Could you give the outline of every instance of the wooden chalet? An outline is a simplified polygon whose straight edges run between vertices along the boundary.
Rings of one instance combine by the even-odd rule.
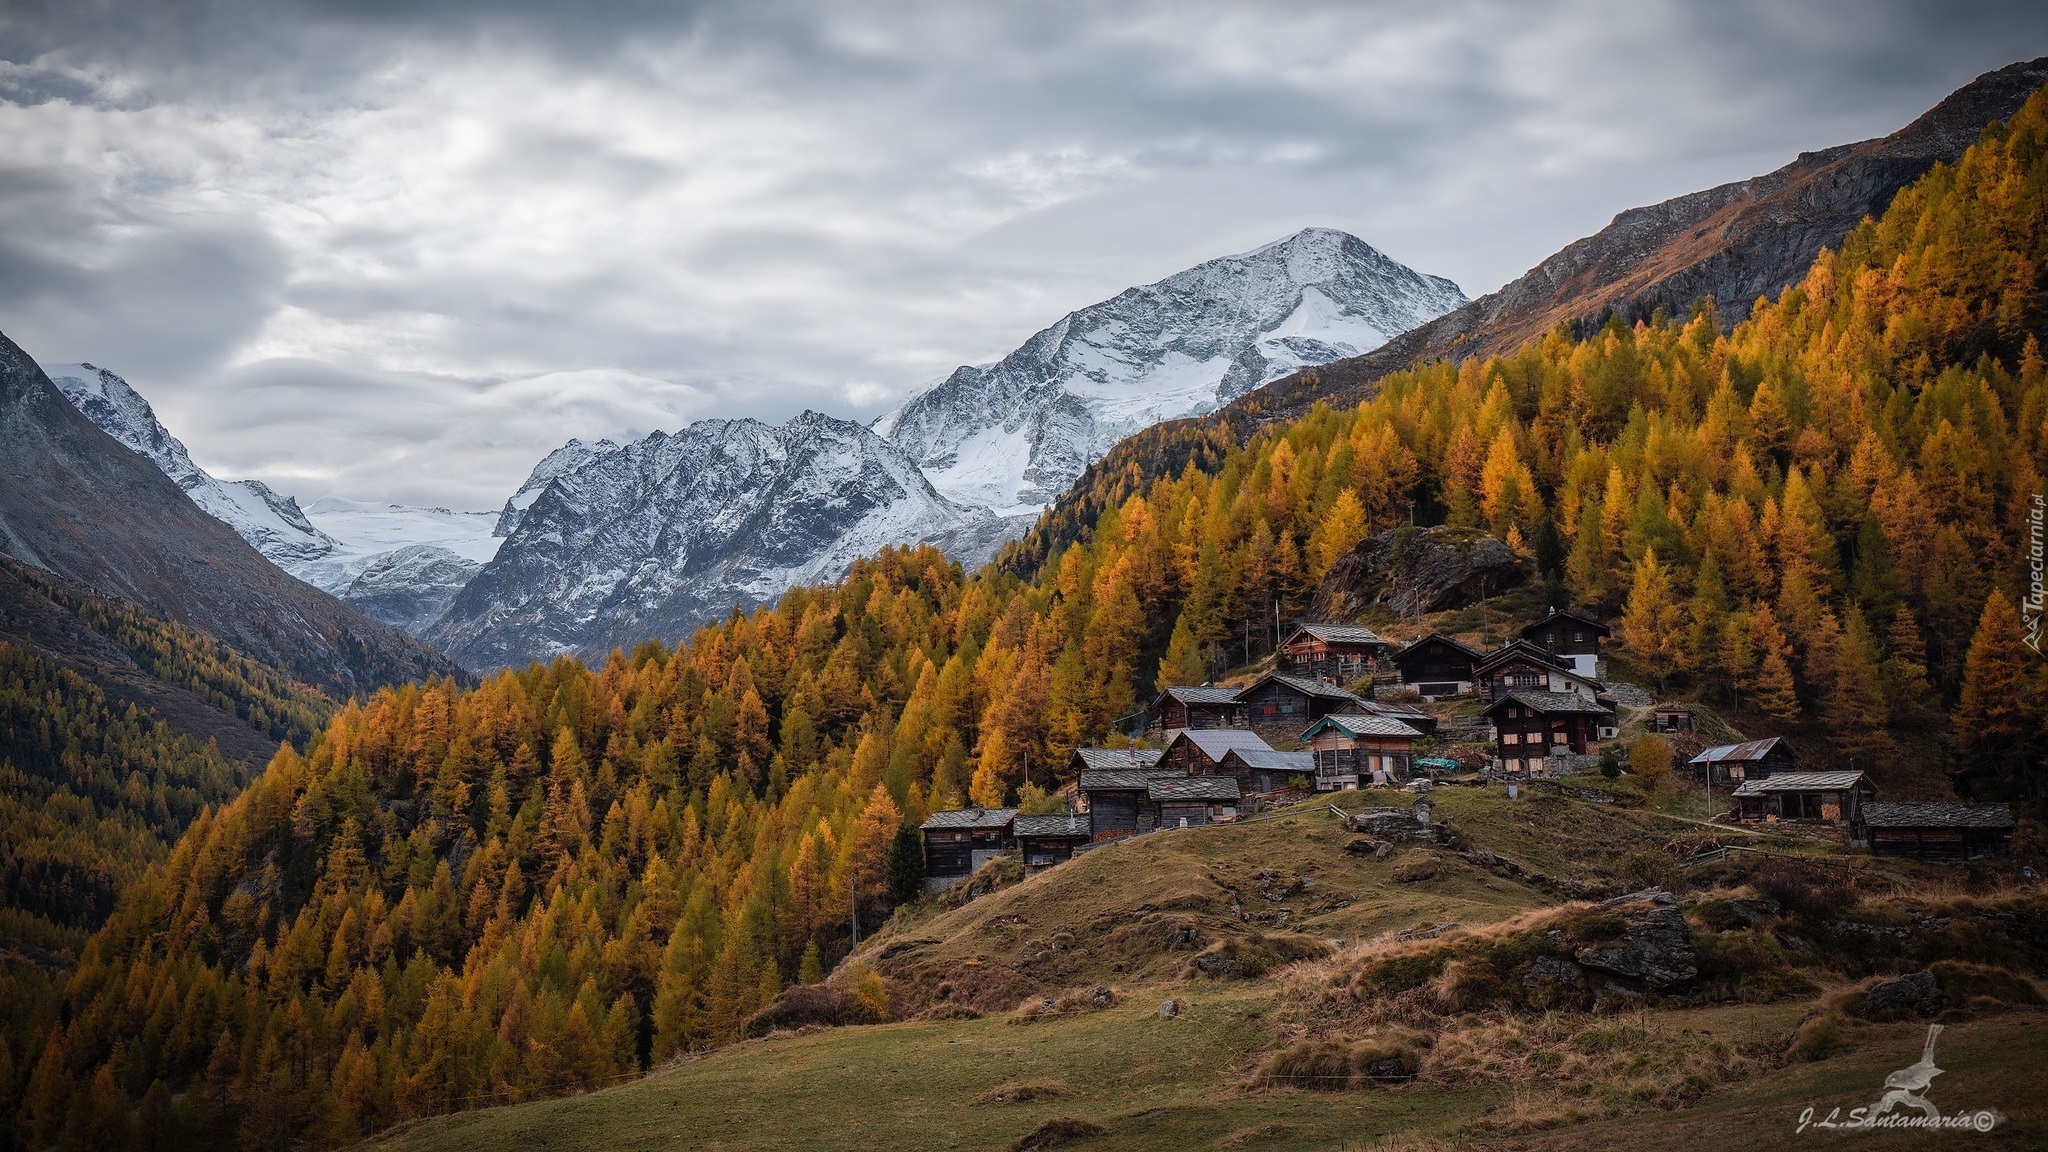
[[[1432,699],[1470,695],[1476,684],[1475,669],[1484,656],[1482,652],[1442,634],[1432,634],[1416,641],[1391,656],[1390,660],[1399,673],[1403,684],[1415,688],[1423,698]]]
[[[1573,612],[1553,608],[1544,618],[1523,628],[1520,633],[1522,639],[1541,649],[1561,658],[1579,675],[1588,679],[1598,679],[1599,642],[1611,634],[1611,630],[1604,624]]]
[[[1234,749],[1270,751],[1270,745],[1255,732],[1241,729],[1194,729],[1171,733],[1158,766],[1158,774],[1183,776],[1214,775],[1222,771],[1220,766],[1225,756]]]
[[[1242,727],[1244,723],[1242,706],[1237,689],[1211,686],[1169,686],[1162,689],[1154,699],[1150,708],[1152,719],[1150,727],[1167,730],[1196,728],[1209,729]]]
[[[1777,736],[1766,739],[1709,747],[1690,759],[1686,766],[1693,777],[1715,784],[1738,784],[1745,780],[1759,779],[1796,770],[1796,759],[1790,745]]]
[[[1867,846],[1876,855],[1948,862],[1960,862],[2007,854],[2016,822],[2012,808],[2003,804],[1872,802],[1862,804],[1852,825],[1851,839]]]
[[[1404,783],[1413,775],[1413,745],[1422,733],[1390,716],[1370,714],[1339,714],[1322,718],[1304,734],[1315,764],[1315,786],[1317,791],[1353,790],[1362,786]]]
[[[1695,730],[1693,710],[1686,705],[1656,705],[1653,709],[1652,730],[1661,733],[1691,732]]]
[[[1252,728],[1282,729],[1290,739],[1314,721],[1332,713],[1363,711],[1367,703],[1363,698],[1330,682],[1276,672],[1266,674],[1240,692],[1239,699],[1245,707],[1245,723]]]
[[[1081,772],[1091,770],[1127,769],[1144,771],[1156,768],[1162,755],[1162,750],[1155,748],[1090,748],[1077,748],[1068,760],[1067,773],[1069,779],[1077,779]]]
[[[1294,787],[1312,789],[1315,767],[1311,753],[1234,748],[1223,758],[1219,773],[1235,777],[1243,794],[1268,793]]]
[[[1077,794],[1082,810],[1088,817],[1091,841],[1109,839],[1141,831],[1141,818],[1148,806],[1150,782],[1155,778],[1146,771],[1121,769],[1082,771],[1077,782]]]
[[[1738,819],[1746,823],[1787,821],[1850,824],[1857,822],[1862,804],[1874,797],[1874,790],[1861,771],[1786,772],[1744,781],[1733,792]]]
[[[1304,624],[1297,628],[1280,646],[1280,662],[1291,674],[1312,678],[1324,678],[1342,682],[1358,679],[1376,670],[1381,659],[1393,646],[1370,629],[1362,626],[1334,624]]]
[[[1012,825],[1017,811],[1007,808],[989,809],[971,808],[933,813],[921,826],[925,858],[927,892],[939,891],[963,881],[992,859],[1016,848]]]
[[[1496,731],[1496,756],[1503,771],[1516,775],[1537,775],[1551,770],[1550,759],[1561,752],[1585,754],[1609,712],[1606,707],[1573,694],[1531,690],[1512,690],[1500,696],[1483,712]]]
[[[1013,833],[1023,858],[1026,874],[1032,874],[1070,859],[1076,847],[1090,842],[1092,835],[1090,821],[1085,815],[1068,812],[1042,815],[1016,815],[1012,823]]]
[[[1241,796],[1238,782],[1232,775],[1199,777],[1153,777],[1148,787],[1147,799],[1155,826],[1159,828],[1187,827],[1234,821]]]
[[[1489,654],[1473,669],[1479,695],[1485,699],[1492,699],[1504,692],[1527,689],[1550,692],[1576,694],[1590,701],[1598,699],[1600,688],[1597,682],[1580,675],[1561,659],[1525,641],[1516,640]]]

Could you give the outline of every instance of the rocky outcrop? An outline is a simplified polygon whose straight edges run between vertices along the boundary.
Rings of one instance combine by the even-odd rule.
[[[1671,895],[1662,889],[1651,889],[1605,901],[1601,906],[1620,922],[1620,934],[1610,940],[1586,944],[1573,953],[1578,965],[1629,991],[1664,992],[1690,985],[1699,978],[1697,959],[1686,920]]]
[[[1461,607],[1522,584],[1528,577],[1527,565],[1501,540],[1477,529],[1438,528],[1397,530],[1367,539],[1335,563],[1315,592],[1310,613],[1312,619],[1333,620],[1354,619],[1368,606],[1383,605],[1402,616]]]

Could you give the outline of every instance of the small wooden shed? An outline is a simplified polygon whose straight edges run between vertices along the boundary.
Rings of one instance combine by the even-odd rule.
[[[1783,821],[1852,824],[1859,819],[1861,806],[1874,796],[1874,790],[1861,771],[1788,772],[1758,779],[1744,780],[1733,793],[1739,819],[1746,823]]]
[[[1312,788],[1315,768],[1311,753],[1303,751],[1284,751],[1234,748],[1223,759],[1221,769],[1237,779],[1241,792],[1248,794],[1268,793],[1291,787]]]
[[[1864,803],[1852,825],[1851,839],[1864,844],[1876,855],[1949,862],[1959,862],[2007,854],[2016,822],[2012,809],[2004,804],[1881,802]]]
[[[1687,761],[1688,772],[1696,779],[1708,779],[1711,772],[1711,784],[1729,784],[1795,771],[1796,758],[1790,745],[1781,738],[1771,737],[1763,739],[1709,747]]]
[[[1195,777],[1153,777],[1148,788],[1148,799],[1155,812],[1156,828],[1187,827],[1234,821],[1240,796],[1237,778],[1227,775]]]
[[[1027,875],[1069,860],[1076,847],[1090,842],[1092,835],[1090,821],[1086,816],[1071,812],[1037,815],[1018,814],[1013,820],[1013,832],[1023,859]]]
[[[1351,790],[1362,786],[1404,783],[1413,775],[1413,744],[1422,734],[1403,722],[1384,715],[1362,714],[1337,714],[1321,719],[1304,734],[1315,762],[1317,791]]]
[[[1011,825],[1016,813],[1014,808],[976,808],[934,812],[921,826],[928,891],[937,891],[963,881],[990,860],[1016,847]]]

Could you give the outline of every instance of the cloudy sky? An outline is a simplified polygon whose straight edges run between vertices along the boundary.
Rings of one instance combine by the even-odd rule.
[[[1976,74],[2048,50],[2048,6],[2013,3],[1480,3],[787,2],[282,0],[5,0],[0,5],[0,328],[44,362],[90,361],[128,376],[205,466],[224,477],[259,476],[306,500],[327,493],[474,508],[496,507],[538,457],[570,436],[632,435],[713,415],[782,419],[806,407],[865,419],[961,363],[994,359],[1071,308],[1312,224],[1348,229],[1405,263],[1483,294],[1627,207],[1773,169],[1804,150],[1888,133]]]

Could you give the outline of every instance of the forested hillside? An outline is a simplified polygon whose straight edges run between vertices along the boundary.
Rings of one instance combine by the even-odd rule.
[[[1523,549],[1571,600],[1618,614],[1626,658],[1645,676],[1700,681],[1831,730],[1843,751],[1882,758],[1897,729],[1947,725],[1969,787],[2021,789],[2041,754],[2041,663],[2023,661],[2015,602],[2023,511],[2048,467],[2048,365],[2040,350],[2048,242],[2048,97],[2038,95],[1951,168],[1937,168],[1728,335],[1706,314],[1535,342],[1511,356],[1401,373],[1357,411],[1317,411],[1126,501],[1029,581],[992,569],[970,580],[933,550],[896,550],[858,566],[846,580],[699,632],[675,652],[652,642],[593,671],[570,660],[499,676],[469,693],[446,681],[385,691],[338,714],[305,755],[284,749],[245,795],[196,821],[164,864],[128,891],[54,1005],[29,985],[9,986],[1,1081],[26,1146],[339,1143],[402,1118],[580,1088],[727,1040],[781,986],[845,954],[849,903],[866,923],[888,911],[887,856],[900,824],[967,797],[991,804],[1049,782],[1069,747],[1104,734],[1160,675],[1201,676],[1206,661],[1235,662],[1363,537],[1410,519],[1483,525]]]

